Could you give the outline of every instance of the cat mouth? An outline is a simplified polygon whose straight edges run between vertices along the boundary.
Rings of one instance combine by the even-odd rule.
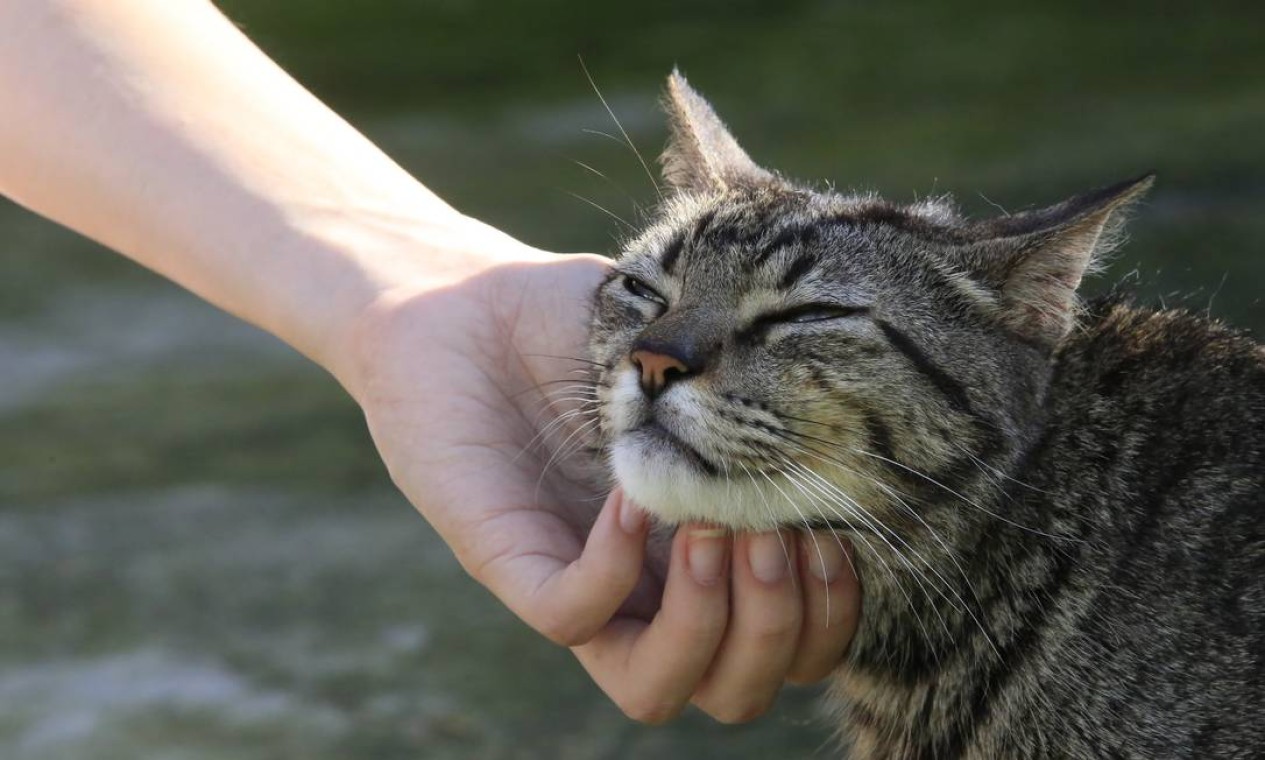
[[[652,421],[644,424],[631,432],[670,448],[682,458],[709,476],[720,476],[721,468],[696,449],[657,422]]]

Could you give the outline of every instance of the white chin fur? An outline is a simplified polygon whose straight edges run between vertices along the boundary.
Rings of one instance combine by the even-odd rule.
[[[746,530],[769,530],[784,524],[800,522],[800,514],[780,489],[790,491],[780,476],[773,476],[777,487],[747,479],[731,480],[721,476],[709,476],[701,472],[678,453],[628,436],[619,438],[611,447],[611,463],[619,484],[633,501],[663,522],[674,524],[689,521],[711,522]]]

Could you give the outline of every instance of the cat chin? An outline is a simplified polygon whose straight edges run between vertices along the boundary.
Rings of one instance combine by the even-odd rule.
[[[800,521],[799,515],[792,510],[780,515],[777,507],[786,505],[786,499],[776,492],[772,498],[752,481],[743,483],[720,476],[706,474],[677,454],[636,441],[620,440],[610,446],[611,463],[618,483],[633,501],[661,522],[674,525],[685,522],[704,522],[718,524],[740,530],[770,530]],[[774,488],[788,488],[779,482]],[[772,476],[776,482],[781,476]]]

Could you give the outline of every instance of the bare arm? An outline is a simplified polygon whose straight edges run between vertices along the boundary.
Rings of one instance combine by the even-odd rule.
[[[384,289],[409,279],[454,276],[437,253],[459,249],[465,257],[526,248],[453,210],[283,72],[209,3],[202,0],[8,0],[0,5],[0,163],[0,192],[164,275],[220,307],[275,334],[340,375],[346,375],[333,348],[343,327]],[[406,237],[414,245],[408,257],[399,242]]]
[[[138,261],[222,308],[277,335],[333,373],[358,401],[394,481],[451,546],[464,567],[528,623],[557,642],[572,645],[590,674],[628,713],[647,720],[667,719],[691,700],[722,720],[753,718],[767,707],[785,677],[812,681],[830,671],[850,639],[858,607],[855,579],[836,561],[828,578],[757,580],[732,551],[781,553],[781,541],[736,540],[689,528],[681,532],[664,588],[648,582],[643,567],[646,522],[632,506],[613,496],[590,532],[593,493],[519,454],[560,415],[544,404],[542,384],[567,372],[548,356],[583,354],[587,298],[607,269],[603,259],[540,252],[451,209],[280,70],[205,0],[3,0],[0,4],[0,192]],[[616,615],[630,593],[641,599],[642,620]]]

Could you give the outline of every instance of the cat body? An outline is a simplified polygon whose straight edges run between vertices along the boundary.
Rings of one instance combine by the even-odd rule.
[[[900,207],[876,198],[809,191],[753,164],[703,99],[674,73],[667,104],[675,129],[664,172],[676,192],[624,254],[596,297],[591,335],[601,441],[621,487],[662,521],[706,520],[742,529],[830,528],[849,538],[864,591],[860,626],[829,693],[850,758],[1249,757],[1265,753],[1265,351],[1250,339],[1196,315],[1136,309],[1119,298],[1081,309],[1074,294],[1083,274],[1113,241],[1123,209],[1150,186],[1149,176],[1035,211],[982,222],[966,220],[941,200]]]
[[[1258,757],[1265,749],[1265,478],[1265,372],[1261,349],[1251,341],[1189,314],[1147,311],[1112,301],[1095,305],[1056,354],[1042,435],[1012,475],[963,470],[954,490],[1009,522],[976,511],[954,542],[965,579],[942,570],[966,604],[942,604],[919,620],[890,577],[860,568],[867,585],[862,623],[833,689],[855,757],[1138,757]]]

